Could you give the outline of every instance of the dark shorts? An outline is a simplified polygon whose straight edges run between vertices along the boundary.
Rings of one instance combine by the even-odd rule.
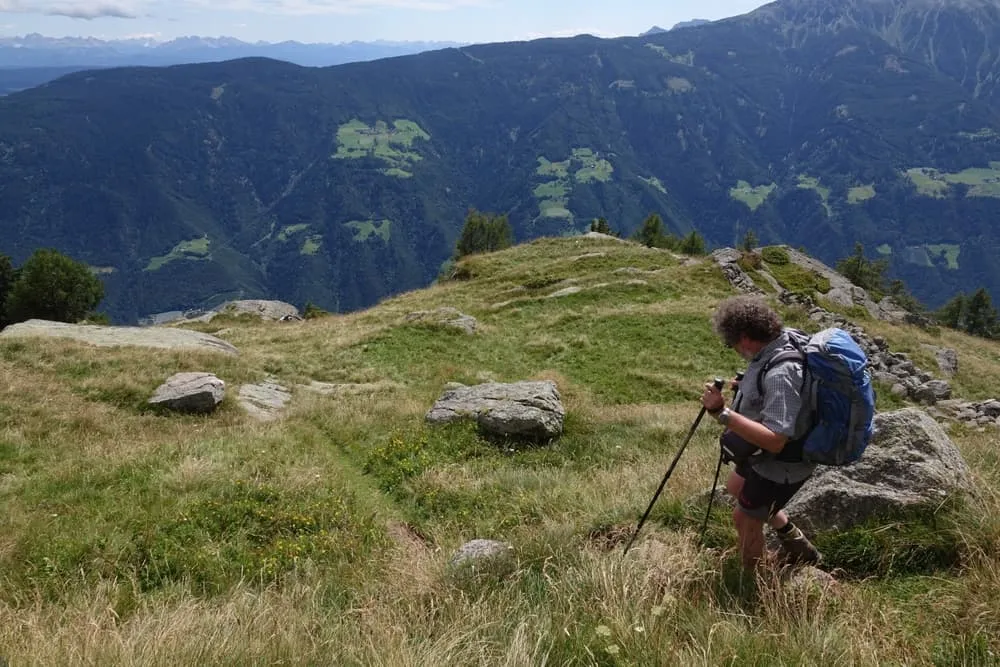
[[[750,516],[765,521],[769,520],[773,515],[783,508],[807,480],[786,484],[772,481],[760,476],[748,465],[744,464],[737,467],[735,472],[745,479],[741,492],[737,499],[740,510]]]

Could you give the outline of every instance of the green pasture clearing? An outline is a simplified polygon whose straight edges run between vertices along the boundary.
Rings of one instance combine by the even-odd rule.
[[[318,253],[322,244],[322,236],[318,235],[313,235],[304,240],[300,252],[302,255],[311,256]]]
[[[959,245],[955,244],[936,244],[934,245],[926,245],[924,246],[931,255],[935,256],[944,254],[949,269],[955,270],[959,269],[958,257],[961,249]]]
[[[542,217],[573,218],[572,213],[567,209],[568,195],[574,182],[584,184],[596,181],[609,182],[614,171],[613,165],[607,160],[602,158],[592,149],[583,147],[573,149],[569,158],[555,163],[542,155],[537,158],[536,174],[549,179],[534,188],[533,193],[538,200]]]
[[[822,185],[818,178],[809,176],[801,173],[798,177],[797,187],[801,189],[810,189],[816,191],[822,199],[823,204],[828,216],[832,216],[833,212],[828,202],[830,195],[830,189]]]
[[[880,255],[887,256],[892,255],[892,247],[887,244],[882,244],[875,249]]]
[[[736,186],[730,189],[729,193],[730,197],[745,204],[751,211],[755,211],[770,195],[776,188],[776,184],[772,183],[755,187],[750,185],[747,181],[739,180]]]
[[[853,204],[858,204],[876,197],[876,191],[873,184],[851,187],[848,192],[848,203]]]
[[[431,136],[414,122],[406,119],[394,120],[391,126],[384,121],[376,121],[374,128],[356,119],[339,126],[337,133],[338,150],[333,158],[340,159],[358,159],[366,157],[374,157],[390,165],[383,173],[391,176],[409,177],[410,173],[404,169],[423,159],[417,152],[410,150],[418,139],[429,141]]]
[[[279,233],[277,237],[278,241],[284,242],[288,241],[290,237],[309,228],[309,224],[297,224],[284,227]]]
[[[359,221],[351,221],[343,224],[356,232],[352,240],[359,242],[363,242],[369,239],[373,234],[387,242],[390,238],[392,222],[386,218],[377,223],[373,220]]]
[[[934,168],[924,167],[908,169],[905,173],[916,186],[920,194],[937,198],[941,198],[947,195],[952,184],[962,184],[968,186],[967,197],[993,197],[1000,198],[1000,161],[991,161],[988,167],[975,167],[966,169],[956,173],[942,172]]]
[[[160,256],[151,258],[144,271],[155,271],[161,268],[169,262],[177,260],[204,260],[209,258],[209,253],[210,241],[207,236],[178,243],[167,255]]]

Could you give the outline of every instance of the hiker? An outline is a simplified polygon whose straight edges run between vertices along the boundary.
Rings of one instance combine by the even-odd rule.
[[[761,299],[749,296],[737,296],[724,301],[713,316],[713,328],[726,345],[750,363],[741,379],[732,381],[736,391],[732,408],[726,407],[724,394],[710,383],[705,385],[702,401],[704,408],[726,429],[720,440],[724,460],[736,464],[728,478],[726,488],[737,501],[733,518],[738,537],[738,548],[744,568],[754,569],[763,555],[765,545],[763,526],[767,522],[778,536],[787,562],[814,564],[820,560],[819,552],[790,520],[783,508],[815,471],[816,464],[802,462],[802,444],[795,439],[804,437],[808,428],[808,410],[802,410],[803,368],[802,363],[780,363],[768,369],[758,392],[758,375],[772,356],[792,345],[778,314]]]

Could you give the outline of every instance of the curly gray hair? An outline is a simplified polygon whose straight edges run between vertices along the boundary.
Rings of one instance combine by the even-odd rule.
[[[743,335],[754,341],[767,343],[773,340],[781,333],[783,325],[781,318],[764,300],[758,297],[744,295],[730,298],[721,303],[713,316],[713,328],[727,346],[731,347],[737,343]]]

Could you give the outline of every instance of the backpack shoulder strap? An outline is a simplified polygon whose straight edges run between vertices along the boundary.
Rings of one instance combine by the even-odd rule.
[[[763,381],[764,377],[770,369],[779,364],[789,361],[795,361],[800,363],[804,363],[806,358],[805,353],[792,338],[792,347],[780,351],[773,355],[765,364],[756,377],[758,395],[763,396]]]

